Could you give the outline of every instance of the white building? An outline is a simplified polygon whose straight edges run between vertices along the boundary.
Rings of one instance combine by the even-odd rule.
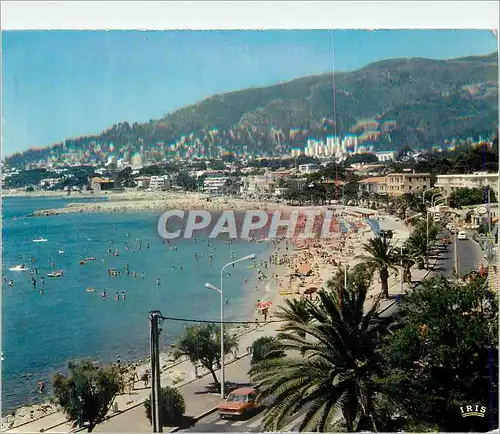
[[[213,194],[217,194],[222,192],[229,178],[226,176],[220,176],[214,177],[216,176],[212,177],[209,177],[205,178],[203,184],[203,188],[205,192]]]
[[[277,197],[281,198],[285,196],[289,191],[289,188],[285,187],[276,187],[274,190],[274,196]]]
[[[375,154],[379,162],[384,162],[391,161],[395,159],[396,153],[395,151],[378,151],[380,152],[376,152]]]
[[[40,181],[40,187],[52,187],[62,181],[62,178],[45,178]]]
[[[317,164],[302,164],[304,165],[299,165],[298,168],[299,172],[303,174],[308,174],[318,172],[320,168]]]
[[[326,139],[326,147],[329,155],[331,156],[336,154],[336,153],[341,151],[341,144],[340,140],[338,136],[327,136]]]
[[[140,177],[134,178],[135,182],[137,183],[137,187],[140,189],[145,189],[150,187],[151,179],[151,177],[146,176],[142,176]]]
[[[253,195],[257,195],[263,193],[265,184],[269,180],[266,175],[254,175],[252,176],[248,176],[243,178],[243,182],[241,188],[241,192],[245,194]]]
[[[134,169],[140,169],[144,166],[143,165],[142,157],[140,153],[135,153],[132,158],[131,162],[133,170]]]
[[[157,190],[164,191],[169,189],[171,184],[170,182],[170,178],[167,174],[162,176],[151,176],[150,181],[149,187],[153,190]]]
[[[302,149],[298,148],[292,148],[291,151],[291,158],[298,157],[304,152]]]
[[[356,154],[357,152],[358,141],[358,137],[354,135],[345,135],[342,141],[342,151],[345,153],[352,153]]]
[[[459,188],[483,188],[489,185],[498,197],[499,192],[498,188],[499,174],[497,173],[476,172],[472,174],[437,175],[437,179],[435,187],[442,189],[444,194],[448,195]]]

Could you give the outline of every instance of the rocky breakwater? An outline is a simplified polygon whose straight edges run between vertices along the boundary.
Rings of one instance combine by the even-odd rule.
[[[49,401],[44,403],[21,407],[7,415],[2,417],[1,426],[1,432],[5,431],[32,421],[36,420],[54,413],[59,410],[57,406]]]
[[[215,198],[211,200],[195,195],[175,195],[160,197],[154,195],[150,196],[142,195],[131,195],[97,203],[87,202],[83,203],[79,202],[67,204],[64,208],[37,210],[33,212],[30,216],[47,216],[63,214],[80,213],[128,212],[143,211],[165,211],[169,209],[181,209],[185,210],[200,209],[224,210],[228,209],[237,210],[254,209],[269,210],[287,207],[277,203],[254,200],[249,200],[237,198]]]
[[[48,216],[61,214],[60,209],[49,209],[47,210],[37,210],[32,213],[28,215],[28,217],[39,216]]]

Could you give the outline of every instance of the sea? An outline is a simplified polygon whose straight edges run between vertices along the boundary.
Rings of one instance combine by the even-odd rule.
[[[18,407],[46,400],[51,391],[51,379],[55,372],[65,373],[69,360],[88,359],[100,362],[131,361],[143,360],[149,356],[149,310],[160,310],[165,317],[198,320],[220,320],[220,295],[204,287],[207,282],[219,287],[221,267],[229,261],[254,253],[258,256],[255,264],[240,263],[226,269],[224,276],[225,320],[252,320],[255,316],[254,308],[256,299],[265,299],[268,288],[256,285],[257,263],[268,258],[269,250],[267,243],[254,243],[238,240],[229,245],[225,239],[207,240],[206,235],[191,239],[165,241],[157,234],[157,222],[162,212],[69,214],[44,217],[28,217],[34,210],[64,207],[75,198],[45,198],[7,197],[2,200],[2,382],[2,415]],[[160,345],[162,351],[167,351],[191,322],[179,320],[165,320],[162,325]],[[37,282],[35,290],[29,273],[8,270],[22,263],[37,273],[34,277]],[[37,383],[41,378],[47,384],[46,395],[37,392]],[[63,277],[47,277],[48,273],[63,270]],[[120,276],[109,276],[108,269],[119,269]],[[115,294],[126,292],[126,299],[115,300]],[[47,242],[32,242],[39,237],[46,238]],[[80,261],[87,257],[95,257],[81,265]],[[108,295],[106,300],[100,296],[105,289]],[[127,263],[130,271],[129,276],[125,271]],[[12,287],[7,284],[11,279],[14,283]],[[41,280],[44,275],[43,294]]]

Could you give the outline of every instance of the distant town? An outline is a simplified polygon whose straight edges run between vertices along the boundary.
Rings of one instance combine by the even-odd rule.
[[[4,164],[2,171],[2,186],[4,190],[35,192],[64,190],[68,194],[103,192],[131,188],[146,191],[163,191],[176,190],[199,191],[211,195],[242,195],[250,198],[320,202],[342,200],[356,201],[364,197],[385,196],[392,197],[420,191],[434,187],[440,188],[448,194],[459,188],[482,188],[489,185],[498,196],[498,163],[495,168],[494,159],[486,165],[478,161],[475,167],[454,164],[451,170],[447,161],[451,158],[458,158],[468,152],[486,152],[495,155],[495,141],[459,142],[452,140],[446,146],[428,150],[374,151],[373,146],[359,144],[356,136],[335,137],[329,136],[322,140],[309,138],[303,149],[293,149],[290,155],[279,157],[243,157],[230,153],[221,152],[218,158],[192,158],[187,161],[176,156],[153,162],[140,152],[103,154],[100,160],[93,159],[88,161],[70,152],[60,160],[51,159],[28,164],[24,167],[9,167]],[[442,160],[443,164],[430,165]]]

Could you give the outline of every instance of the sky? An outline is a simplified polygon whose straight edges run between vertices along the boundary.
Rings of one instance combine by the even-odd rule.
[[[146,122],[212,95],[240,89],[270,85],[303,76],[327,72],[356,70],[374,61],[400,57],[421,57],[438,59],[487,54],[497,51],[497,38],[488,30],[385,30],[381,31],[335,30],[333,35],[334,63],[332,53],[332,32],[324,30],[292,30],[284,31],[2,31],[2,152],[4,157],[32,147],[41,147],[61,142],[66,138],[98,133],[118,122]]]

